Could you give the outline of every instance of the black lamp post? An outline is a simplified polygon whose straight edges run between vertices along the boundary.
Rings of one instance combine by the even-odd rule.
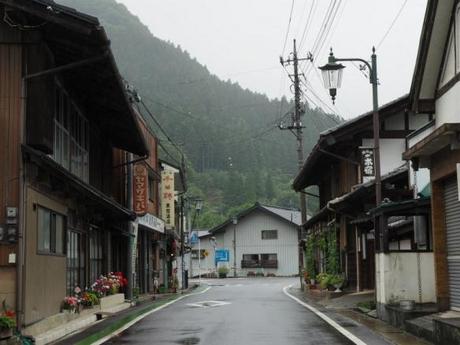
[[[380,128],[378,108],[378,88],[377,65],[377,57],[375,53],[375,48],[372,48],[371,63],[363,59],[355,58],[336,58],[333,53],[331,47],[331,50],[327,64],[319,68],[322,72],[324,85],[329,91],[334,103],[337,92],[337,89],[340,88],[344,66],[337,62],[343,62],[347,61],[352,62],[360,62],[365,64],[369,70],[369,80],[372,85],[373,109],[373,125],[374,147],[375,182],[376,206],[377,208],[381,203],[382,198],[381,183],[380,156]],[[381,231],[382,227],[381,221],[381,217],[376,216],[374,223],[375,233],[376,249],[381,250],[382,235]]]
[[[237,275],[237,270],[236,251],[236,228],[238,221],[238,219],[235,215],[233,218],[232,216],[233,230],[233,254],[234,252],[233,259],[233,268],[234,274],[233,274],[236,279]]]

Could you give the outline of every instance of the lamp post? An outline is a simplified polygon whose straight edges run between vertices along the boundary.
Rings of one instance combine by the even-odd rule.
[[[216,250],[216,244],[217,246],[216,238],[213,236],[209,238],[210,245],[213,247],[214,255],[214,263],[216,274],[217,272],[217,267]]]
[[[343,69],[346,67],[336,62],[360,62],[365,64],[369,70],[369,80],[372,85],[373,113],[373,125],[374,147],[375,183],[376,207],[380,205],[382,200],[381,181],[380,158],[380,135],[379,131],[380,127],[378,108],[378,88],[377,65],[377,57],[375,53],[375,49],[373,46],[371,58],[371,63],[363,59],[357,58],[336,58],[331,50],[327,64],[318,68],[322,71],[323,81],[325,86],[329,91],[334,103],[337,92],[337,90],[341,85]],[[382,236],[381,231],[382,230],[381,217],[377,216],[374,220],[375,235],[376,243],[375,241],[376,251],[381,249]]]
[[[236,263],[236,226],[238,222],[238,218],[235,216],[233,217],[232,218],[232,222],[234,226],[233,229],[233,267],[234,275],[235,279],[237,277],[237,273],[236,268],[237,268]]]
[[[191,230],[192,231],[194,231],[195,222],[197,217],[201,211],[204,203],[202,199],[192,199],[191,201],[195,203],[195,212],[192,219]],[[198,259],[199,279],[199,283],[201,286],[201,244],[200,242],[199,231],[197,232],[198,236]]]

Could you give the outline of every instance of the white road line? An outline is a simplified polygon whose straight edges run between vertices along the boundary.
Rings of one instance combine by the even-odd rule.
[[[191,296],[202,294],[208,291],[212,287],[207,287],[206,289],[200,292],[189,294],[184,295],[176,299],[166,303],[158,307],[139,316],[105,337],[100,339],[97,341],[92,343],[92,345],[100,345],[121,333],[146,317],[167,307],[172,304],[184,298]]]
[[[341,326],[335,321],[314,307],[302,301],[296,297],[287,292],[288,289],[292,287],[292,284],[283,288],[283,292],[289,297],[308,309],[322,319],[355,344],[360,345],[367,345],[366,343]]]

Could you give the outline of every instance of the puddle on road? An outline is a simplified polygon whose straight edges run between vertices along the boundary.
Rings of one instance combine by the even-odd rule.
[[[189,337],[191,338],[186,338],[176,341],[177,344],[184,345],[194,345],[199,344],[200,340],[200,338],[194,337]]]

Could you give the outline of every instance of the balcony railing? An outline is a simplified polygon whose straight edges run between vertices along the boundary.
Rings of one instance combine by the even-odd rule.
[[[278,260],[242,260],[241,263],[241,268],[278,268]]]

